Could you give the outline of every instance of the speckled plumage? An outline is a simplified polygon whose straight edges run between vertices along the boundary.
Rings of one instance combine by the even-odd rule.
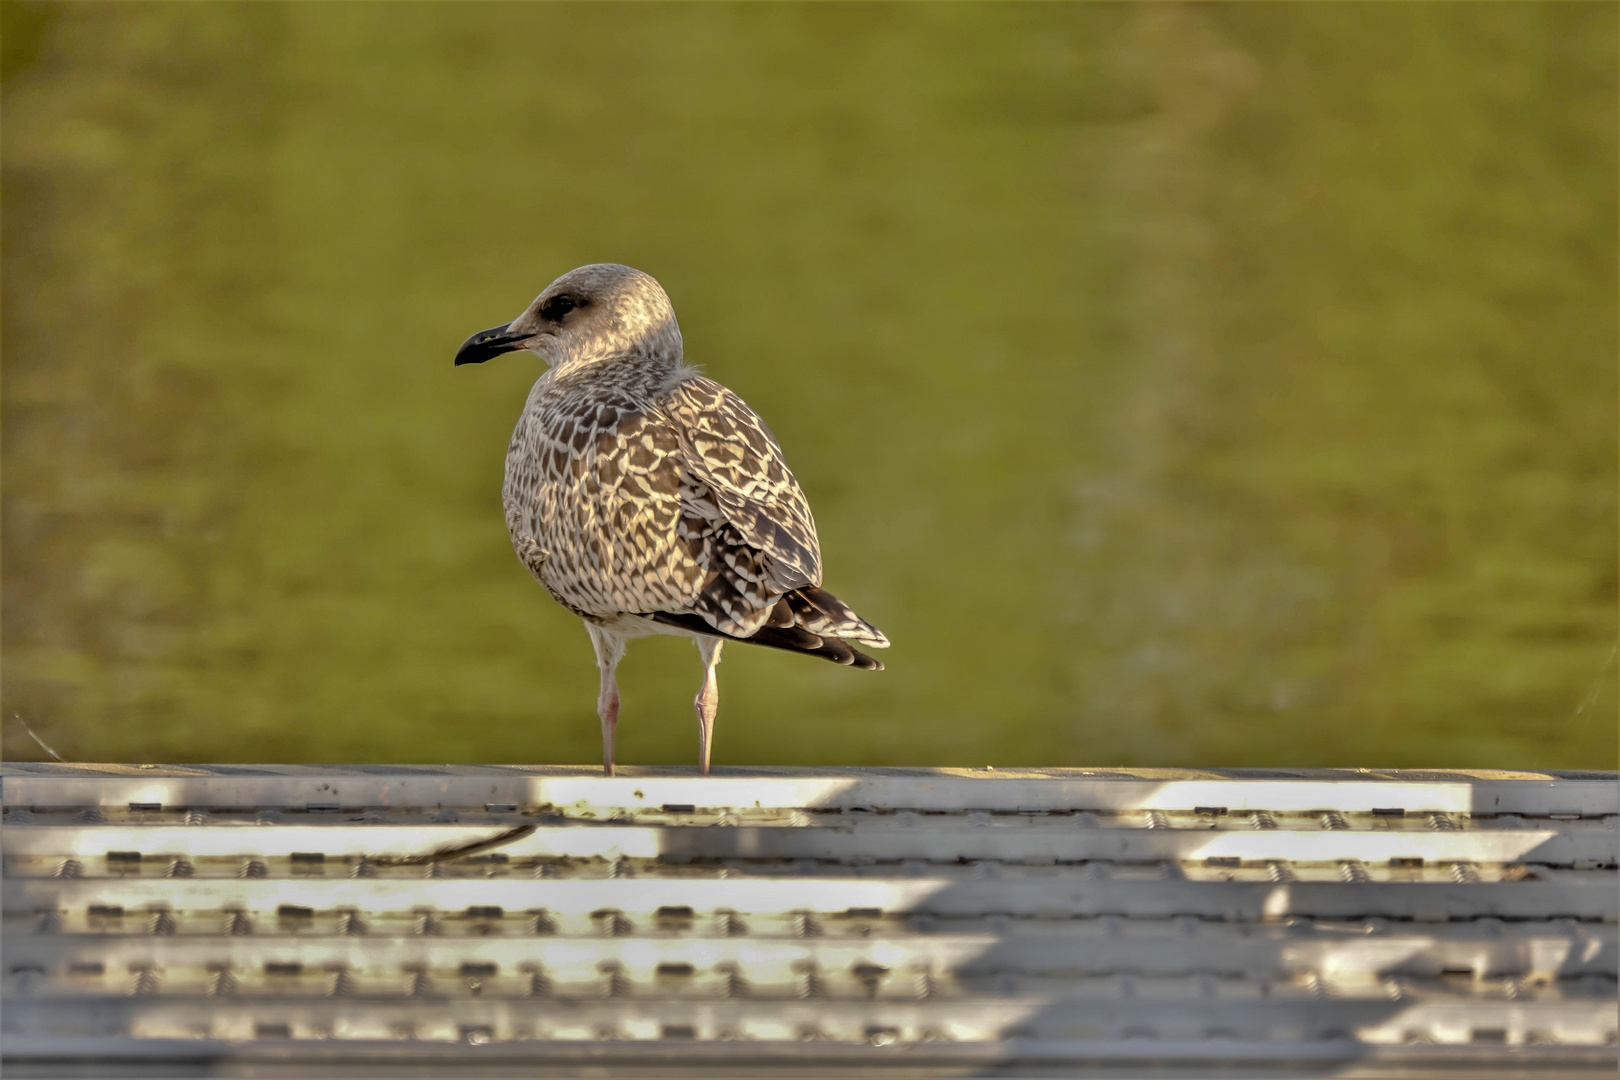
[[[503,500],[508,529],[519,557],[557,602],[586,621],[603,672],[602,713],[606,762],[610,773],[618,691],[612,674],[628,639],[650,633],[680,633],[696,638],[705,660],[705,683],[697,698],[702,764],[707,770],[708,736],[717,699],[713,670],[724,640],[742,640],[802,652],[870,670],[882,665],[849,643],[887,647],[884,635],[823,589],[819,546],[810,509],[769,428],[735,393],[684,364],[678,326],[664,290],[651,277],[623,266],[582,267],[553,282],[516,321],[469,338],[457,364],[522,347],[538,353],[552,365],[533,386],[507,452]]]

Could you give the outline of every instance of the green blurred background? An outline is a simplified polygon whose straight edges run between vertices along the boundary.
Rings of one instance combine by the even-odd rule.
[[[772,423],[817,513],[830,585],[896,641],[878,676],[743,646],[728,651],[715,756],[719,764],[1367,765],[1615,768],[1617,749],[1617,10],[1615,4],[995,5],[22,4],[4,7],[4,754],[42,758],[17,717],[73,760],[598,762],[595,670],[585,632],[529,579],[510,551],[498,502],[504,446],[539,361],[527,355],[456,371],[450,357],[466,334],[513,317],[555,275],[586,261],[624,261],[659,276],[677,305],[691,360],[737,390]],[[621,762],[692,763],[698,657],[685,641],[638,642],[624,668]]]

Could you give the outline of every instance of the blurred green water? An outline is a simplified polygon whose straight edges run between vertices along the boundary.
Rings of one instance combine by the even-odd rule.
[[[676,302],[691,359],[744,395],[774,426],[816,510],[831,587],[896,640],[879,676],[736,646],[723,667],[717,763],[1615,767],[1617,542],[1616,8],[1606,4],[826,6],[6,4],[4,30],[4,752],[13,759],[43,756],[12,719],[20,714],[66,757],[84,760],[596,761],[595,668],[579,622],[551,604],[511,555],[498,506],[502,455],[538,360],[451,369],[464,335],[513,316],[553,276],[585,261],[624,261],[658,275]],[[692,762],[697,655],[672,638],[636,644],[624,669],[623,762]]]

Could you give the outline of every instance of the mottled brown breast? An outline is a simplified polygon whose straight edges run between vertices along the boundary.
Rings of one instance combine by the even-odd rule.
[[[580,380],[543,395],[526,414],[509,463],[508,513],[548,554],[539,578],[562,603],[579,612],[600,616],[684,606],[699,589],[702,571],[677,533],[682,475],[679,440],[648,395],[635,387],[602,380]]]

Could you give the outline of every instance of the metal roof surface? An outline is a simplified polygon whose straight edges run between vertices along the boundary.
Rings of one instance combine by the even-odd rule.
[[[1612,1076],[1615,1072],[1620,785],[1614,773],[901,769],[639,770],[609,780],[581,768],[10,765],[4,766],[4,1062],[10,1075],[571,1075]]]

